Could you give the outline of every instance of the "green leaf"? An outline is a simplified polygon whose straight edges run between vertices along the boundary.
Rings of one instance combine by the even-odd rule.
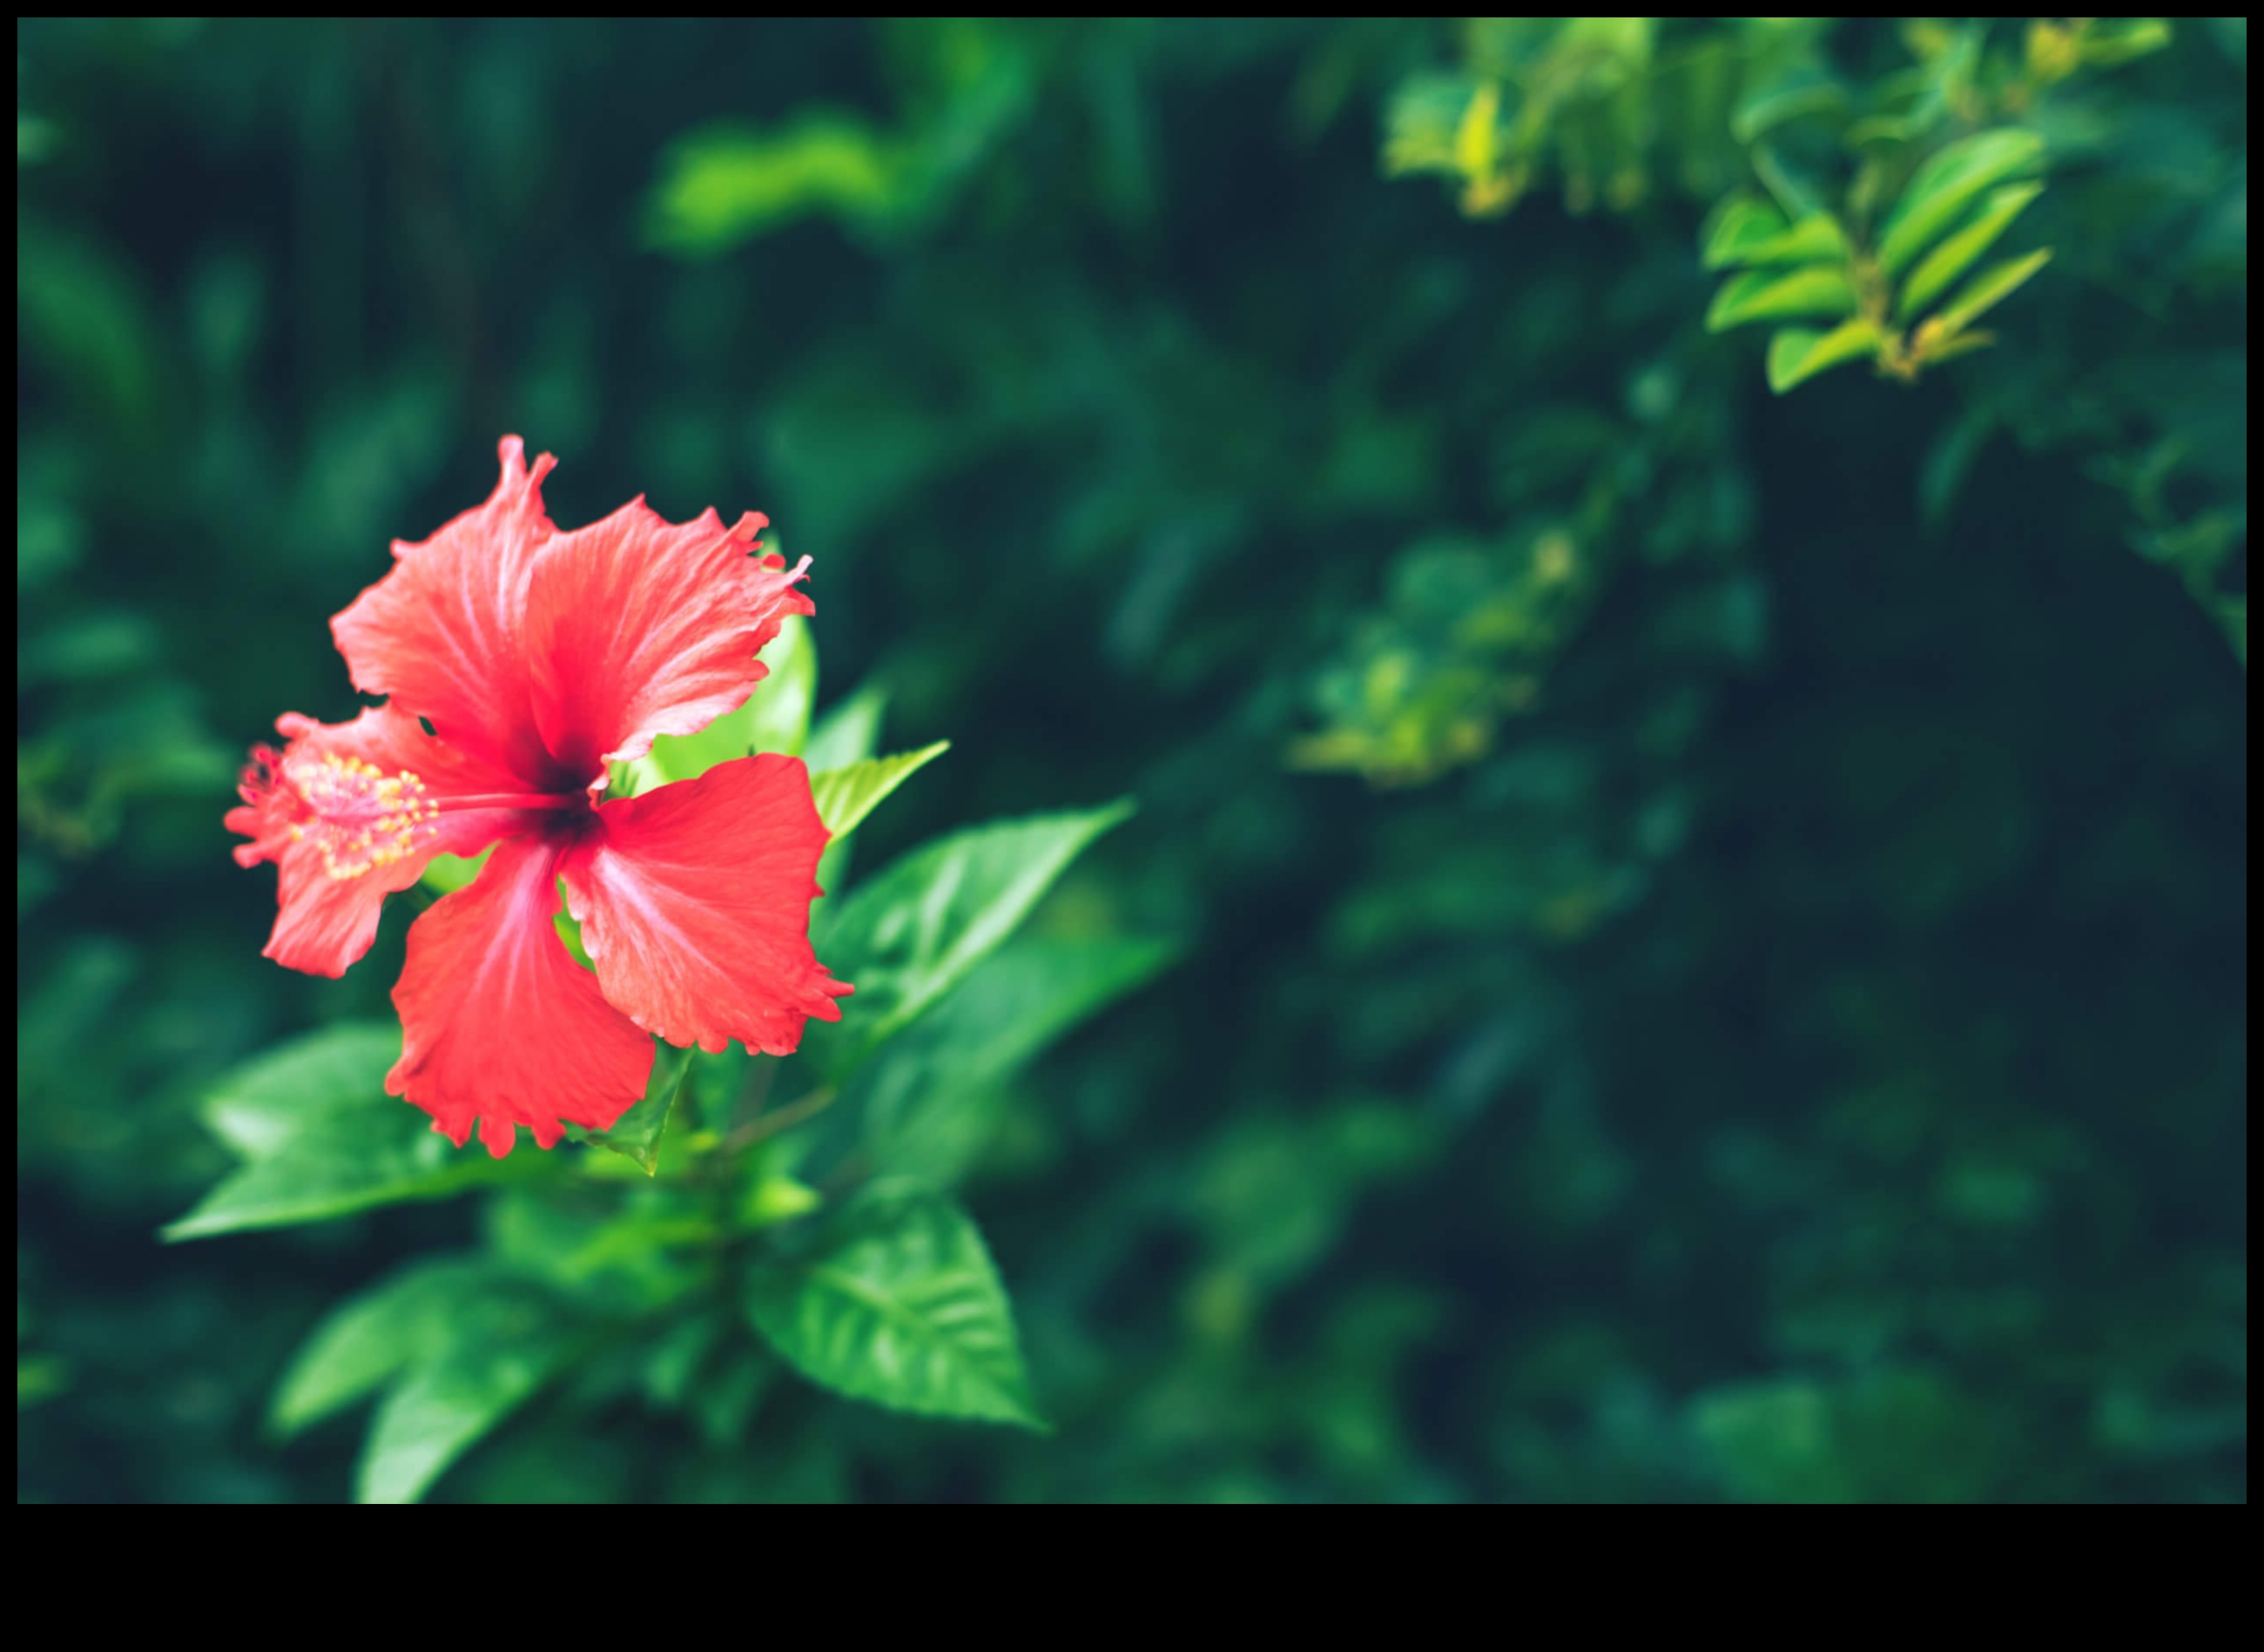
[[[1815,183],[1785,163],[1770,143],[1760,141],[1750,147],[1749,159],[1756,175],[1789,219],[1798,223],[1822,213],[1821,191]]]
[[[398,1027],[383,1023],[341,1023],[293,1041],[236,1070],[213,1092],[203,1110],[207,1124],[245,1162],[162,1234],[168,1241],[328,1219],[388,1203],[443,1197],[521,1172],[482,1153],[461,1153],[432,1130],[425,1114],[384,1094],[383,1077],[401,1052]]]
[[[1925,366],[1936,366],[1991,346],[1996,342],[1996,335],[1985,330],[1959,334],[1943,340],[1929,338],[1921,339],[1919,347],[1913,353],[1913,361]]]
[[[491,1279],[485,1263],[451,1256],[415,1265],[333,1309],[306,1340],[277,1388],[270,1407],[270,1426],[287,1437],[368,1395],[412,1362],[427,1357],[440,1345],[454,1307],[486,1289]]]
[[[808,214],[823,213],[857,225],[882,224],[905,204],[907,161],[896,142],[860,121],[814,111],[776,133],[721,128],[700,133],[674,147],[654,188],[647,231],[651,244],[684,254],[717,253]]]
[[[1879,266],[1885,273],[1893,276],[1943,235],[1981,193],[2040,162],[2045,146],[2038,135],[2017,127],[1984,131],[1945,147],[1918,169],[1883,226],[1878,249]]]
[[[990,1139],[1001,1088],[1017,1069],[1073,1027],[1154,977],[1177,957],[1176,946],[1153,939],[1115,937],[1074,939],[1020,937],[1002,946],[929,1015],[859,1070],[838,1112],[860,1121],[865,1153],[883,1172],[900,1168],[940,1183],[954,1179]]]
[[[458,1455],[564,1365],[583,1340],[546,1293],[484,1259],[458,1256],[417,1264],[333,1311],[306,1342],[278,1389],[271,1408],[271,1425],[287,1437],[390,1384],[366,1441],[357,1474],[357,1496],[363,1502],[413,1502]]]
[[[940,741],[917,751],[859,761],[844,768],[812,775],[811,790],[822,821],[836,839],[848,835],[879,804],[914,772],[949,748],[949,741]]]
[[[811,1023],[806,1042],[830,1078],[838,1081],[865,1052],[924,1012],[1006,938],[1074,857],[1097,837],[1128,816],[1132,805],[1121,802],[1096,810],[996,823],[953,834],[896,861],[851,895],[815,937],[817,952],[834,973],[857,987],[838,1023]]]
[[[807,617],[791,613],[782,622],[780,632],[758,656],[771,670],[748,703],[752,714],[749,722],[750,752],[798,755],[802,753],[814,706],[818,678],[818,661],[814,632]]]
[[[493,850],[491,845],[470,858],[445,854],[434,856],[423,873],[422,883],[443,895],[468,886],[473,882]]]
[[[1731,113],[1730,126],[1732,137],[1738,145],[1750,144],[1774,129],[1796,120],[1818,114],[1840,115],[1848,108],[1849,98],[1844,87],[1814,69],[1807,69],[1791,79],[1760,89],[1741,99]]]
[[[1710,333],[1750,323],[1802,316],[1842,317],[1854,312],[1857,301],[1842,266],[1819,264],[1789,273],[1772,270],[1748,270],[1724,283],[1709,308],[1704,324]]]
[[[765,1176],[750,1186],[739,1207],[739,1220],[748,1227],[758,1227],[792,1219],[820,1207],[824,1203],[823,1193],[790,1175],[777,1172]]]
[[[1749,249],[1767,244],[1784,234],[1789,224],[1784,215],[1769,203],[1747,195],[1732,195],[1716,209],[1704,236],[1702,262],[1707,269],[1716,269],[1745,264]]]
[[[810,1256],[759,1268],[750,1279],[747,1303],[752,1322],[780,1356],[809,1379],[849,1396],[918,1414],[994,1421],[1045,1429],[1031,1397],[1005,1292],[975,1224],[955,1204],[941,1195],[901,1185],[876,1185],[852,1204]]]
[[[606,1131],[591,1131],[570,1125],[567,1133],[584,1144],[613,1152],[635,1162],[649,1176],[657,1174],[658,1145],[693,1067],[693,1051],[665,1051],[657,1054],[649,1076],[646,1094]]]
[[[803,757],[813,774],[847,768],[872,756],[878,740],[887,694],[869,683],[834,708],[815,724],[804,747]],[[826,847],[816,870],[816,882],[824,891],[838,894],[845,888],[853,851],[853,839],[837,833]]]
[[[1793,328],[1782,329],[1771,338],[1767,361],[1767,373],[1771,389],[1779,394],[1831,368],[1875,353],[1881,338],[1877,326],[1870,322],[1858,317],[1827,333]]]
[[[1847,240],[1837,219],[1828,213],[1819,212],[1807,215],[1778,234],[1765,238],[1751,239],[1738,247],[1733,258],[1726,257],[1720,261],[1745,266],[1770,266],[1799,263],[1845,261],[1848,252]]]
[[[364,1503],[404,1503],[416,1502],[448,1466],[562,1368],[579,1340],[537,1292],[522,1288],[500,1288],[457,1305],[439,1349],[411,1365],[380,1405],[356,1470],[356,1499]]]
[[[2166,48],[2172,43],[2173,33],[2167,21],[2154,17],[2099,21],[2083,33],[2079,48],[2082,62],[2093,67],[2113,68]]]
[[[807,621],[798,614],[787,615],[778,634],[758,655],[770,670],[745,702],[690,736],[662,736],[655,740],[649,761],[664,782],[695,778],[717,764],[760,752],[797,755],[802,752],[816,684],[816,649]]]
[[[812,726],[802,754],[813,772],[844,768],[874,754],[887,698],[886,692],[868,684],[836,705]]]
[[[1905,284],[1898,303],[1898,318],[1907,324],[1981,257],[2028,205],[2043,193],[2041,183],[2021,183],[1996,189],[1968,223],[1940,244],[1919,263]]]
[[[2030,279],[2052,256],[2051,249],[2042,249],[2027,255],[1999,263],[1975,278],[1921,329],[1920,344],[1925,346],[1929,335],[1947,341]],[[1928,353],[1939,355],[1939,349],[1930,349]]]

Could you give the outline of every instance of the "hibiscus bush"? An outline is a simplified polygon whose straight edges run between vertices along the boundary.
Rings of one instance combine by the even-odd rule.
[[[2246,23],[2239,18],[2236,19],[33,20],[19,25],[19,1498],[25,1500],[2238,1500],[2245,1497]]]
[[[355,1484],[366,1501],[414,1500],[468,1445],[548,1380],[577,1370],[580,1404],[639,1394],[728,1437],[777,1360],[824,1386],[903,1411],[1040,1427],[1004,1288],[972,1219],[932,1181],[982,1095],[1062,1031],[1152,974],[1169,948],[1114,935],[1010,942],[1036,901],[1124,805],[1004,821],[954,833],[898,859],[827,911],[817,936],[864,986],[853,1022],[834,1001],[853,992],[812,956],[810,903],[849,877],[850,833],[947,743],[875,757],[882,696],[852,695],[813,730],[813,608],[753,513],[671,526],[638,499],[588,528],[562,534],[544,513],[540,488],[555,462],[506,437],[495,493],[422,543],[395,543],[396,567],[332,621],[357,688],[387,698],[345,725],[287,713],[242,775],[239,862],[277,862],[279,910],[265,954],[285,966],[335,978],[370,949],[386,896],[422,882],[441,891],[410,931],[394,1025],[341,1022],[274,1051],[220,1082],[207,1120],[244,1162],[166,1233],[178,1240],[308,1221],[504,1183],[480,1249],[420,1259],[326,1316],[281,1382],[272,1418],[287,1434],[382,1389]],[[541,1151],[574,1137],[571,1168],[509,1175],[442,1149],[378,1092],[402,1096],[456,1150],[475,1132],[498,1168],[525,1129]]]

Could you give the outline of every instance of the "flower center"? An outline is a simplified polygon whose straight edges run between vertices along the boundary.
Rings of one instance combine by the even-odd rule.
[[[594,804],[584,791],[433,795],[423,778],[405,768],[388,775],[366,760],[332,753],[297,750],[280,753],[262,746],[243,774],[242,796],[260,809],[264,832],[281,827],[291,840],[313,845],[330,878],[343,882],[436,847],[443,813],[532,811],[591,811]],[[479,841],[516,827],[504,821]]]
[[[293,839],[311,842],[321,855],[328,877],[346,881],[401,859],[437,835],[440,804],[430,797],[423,780],[405,769],[388,775],[365,760],[330,753],[289,757],[281,766],[281,778],[308,812],[289,827]]]

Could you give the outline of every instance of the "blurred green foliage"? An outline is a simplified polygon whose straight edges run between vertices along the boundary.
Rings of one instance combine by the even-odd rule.
[[[2051,244],[1977,265],[2041,196],[2047,234],[2076,243],[2087,293],[2064,287],[2050,325],[2024,335],[2017,359],[1956,375],[1963,406],[1940,435],[1921,483],[1926,517],[1937,528],[1985,440],[2008,429],[2028,448],[2068,446],[2127,496],[2123,516],[2133,545],[2173,566],[2245,660],[2245,382],[2196,341],[2245,334],[2245,21],[2196,19],[2198,75],[2100,78],[2169,49],[2175,36],[2164,20],[1900,21],[1890,34],[1825,19],[1471,18],[1461,32],[1458,69],[1409,75],[1391,102],[1382,160],[1387,174],[1442,173],[1457,181],[1462,212],[1477,219],[1505,214],[1543,176],[1560,175],[1564,208],[1578,216],[1601,202],[1651,233],[1662,189],[1711,203],[1697,237],[1706,268],[1726,273],[1704,314],[1709,332],[1773,323],[1765,376],[1778,394],[1857,360],[1903,382],[1997,342],[1974,324],[2024,287],[2054,257]],[[1331,731],[1303,750],[1316,765],[1418,780],[1475,757],[1526,694],[1540,604],[1499,562],[1486,590],[1465,589],[1456,604],[1494,603],[1527,621],[1506,647],[1470,622],[1442,637],[1411,586],[1355,663],[1328,686]],[[2138,479],[2157,465],[2180,473],[2180,504],[2171,507]],[[1604,490],[1615,503],[1651,485],[1665,455],[1651,453],[1638,484]],[[1641,433],[1592,432],[1598,452],[1618,455]]]
[[[442,1498],[2234,1499],[2245,1497],[2245,675],[2246,429],[2246,23],[1520,19],[1472,22],[410,24],[62,20],[19,23],[19,1496],[32,1500],[334,1498],[362,1491]],[[260,959],[272,881],[234,868],[220,824],[237,753],[287,708],[337,719],[354,703],[323,622],[384,568],[383,547],[480,497],[503,431],[562,455],[553,513],[581,522],[641,491],[671,518],[759,505],[814,566],[823,763],[953,741],[860,828],[845,878],[965,824],[1130,793],[1142,809],[1070,868],[1013,941],[917,1022],[925,958],[889,981],[908,1028],[810,1129],[856,1114],[874,1168],[952,1183],[989,1248],[922,1203],[889,1232],[1012,1293],[1030,1383],[983,1390],[1054,1432],[954,1428],[816,1395],[733,1320],[689,1314],[658,1331],[621,1304],[675,1299],[663,1238],[623,1248],[532,1185],[165,1248],[158,1227],[345,1122],[248,1083],[283,1039],[384,1041],[407,909],[342,982],[294,977]],[[1987,317],[1995,346],[1914,375],[1821,375],[1730,321],[1835,319],[1831,258],[1747,261],[1814,209],[1893,273],[1886,327],[1958,302],[1984,260],[2054,256]],[[904,1263],[857,1210],[810,1218],[799,1160],[755,1152],[733,1197],[838,1274],[883,1285]],[[362,1158],[373,1175],[417,1176],[414,1119]],[[1956,197],[1896,240],[1914,185],[1955,174]],[[684,1195],[613,1159],[653,1225]],[[1825,273],[1768,299],[1741,268]],[[1151,982],[1039,1056],[1085,1004]],[[796,1364],[820,1368],[834,1323],[819,1307]]]

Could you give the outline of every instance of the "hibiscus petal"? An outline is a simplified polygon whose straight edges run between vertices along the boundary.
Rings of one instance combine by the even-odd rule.
[[[441,737],[539,786],[550,772],[530,714],[521,635],[527,574],[538,549],[556,531],[543,512],[539,484],[555,462],[547,453],[528,469],[519,438],[505,437],[500,444],[501,478],[485,504],[454,519],[423,543],[394,542],[396,567],[331,620],[333,634],[357,689],[393,697],[403,709],[430,719]]]
[[[776,635],[787,614],[814,612],[810,600],[792,588],[808,563],[787,571],[780,558],[752,555],[751,542],[767,520],[751,512],[728,530],[712,509],[689,525],[671,525],[637,499],[601,521],[552,540],[531,571],[526,608],[526,644],[536,720],[548,749],[597,791],[604,789],[606,764],[643,756],[657,736],[690,734],[745,702],[767,670],[754,655]]]
[[[250,867],[272,859],[279,864],[279,912],[265,955],[292,969],[336,978],[366,952],[374,939],[384,897],[412,885],[435,854],[472,855],[500,838],[527,831],[545,819],[542,811],[504,801],[528,802],[517,780],[470,753],[424,734],[414,718],[388,706],[366,710],[352,723],[329,726],[294,712],[277,719],[285,748],[258,747],[239,788],[245,804],[228,813],[224,825],[253,839],[234,850],[238,863]]]
[[[606,999],[641,1026],[671,1042],[720,1052],[735,1037],[751,1051],[784,1055],[796,1049],[806,1018],[839,1019],[834,998],[852,991],[816,962],[808,935],[809,902],[818,894],[815,867],[829,837],[812,803],[807,772],[798,759],[766,754],[722,762],[698,778],[601,805],[599,830],[570,849],[561,865],[568,901]]]
[[[654,1056],[653,1042],[602,996],[597,978],[575,964],[555,931],[557,847],[531,835],[503,842],[471,885],[442,898],[410,930],[407,963],[392,995],[403,1025],[403,1054],[387,1077],[386,1089],[433,1116],[435,1128],[462,1146],[478,1117],[481,1139],[496,1158],[509,1153],[518,1123],[530,1127],[539,1146],[548,1149],[562,1137],[562,1122],[606,1129],[644,1093]]]

